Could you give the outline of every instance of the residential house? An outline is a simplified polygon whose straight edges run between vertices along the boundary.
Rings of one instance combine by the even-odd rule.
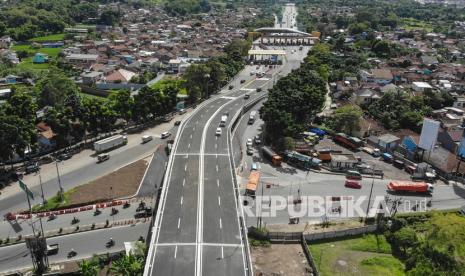
[[[33,58],[32,62],[36,64],[40,64],[47,63],[49,59],[48,56],[42,53],[36,53]]]
[[[377,91],[370,89],[362,89],[355,92],[352,98],[354,103],[355,102],[358,105],[365,103],[370,103],[376,100],[379,100],[381,97]]]
[[[89,72],[85,72],[81,74],[83,84],[94,84],[102,78],[103,74],[103,72],[93,71]]]
[[[124,69],[120,69],[116,71],[105,77],[104,80],[108,83],[128,83],[134,77],[138,75],[138,74]]]
[[[383,150],[383,151],[392,152],[397,146],[400,141],[400,138],[394,135],[388,133],[380,136],[370,136],[368,139],[368,143],[374,146]]]
[[[171,73],[175,74],[179,73],[179,69],[181,64],[181,60],[179,59],[170,59],[168,63],[167,73]]]
[[[71,64],[78,65],[89,65],[97,62],[99,56],[95,54],[69,54],[69,55],[64,58]]]
[[[454,108],[458,108],[464,110],[465,108],[465,97],[457,97],[454,102],[453,105]]]
[[[385,85],[391,83],[393,79],[393,76],[390,69],[372,69],[371,72],[363,71],[362,69],[361,74],[361,79],[366,82],[374,82],[380,85]]]
[[[442,147],[455,154],[457,152],[458,146],[465,130],[458,128],[453,128],[447,130],[439,131],[438,135],[437,140],[441,145]]]
[[[412,88],[414,91],[423,93],[429,91],[431,91],[433,87],[429,84],[426,82],[413,82],[412,84]]]
[[[53,141],[53,139],[56,135],[53,131],[50,126],[48,126],[45,122],[41,122],[36,125],[36,128],[38,132],[38,139],[37,141],[41,149],[44,150],[51,149],[55,147],[55,141]]]
[[[439,62],[437,58],[432,56],[424,55],[421,56],[421,61],[422,65],[429,67],[434,66],[438,64],[439,64]]]

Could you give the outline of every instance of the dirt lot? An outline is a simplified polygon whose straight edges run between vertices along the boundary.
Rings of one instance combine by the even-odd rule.
[[[130,164],[102,177],[83,185],[76,187],[74,191],[69,196],[69,203],[73,204],[85,202],[92,202],[97,200],[113,198],[118,198],[128,196],[135,194],[143,177],[150,160],[150,156]]]
[[[311,269],[307,262],[301,244],[273,244],[269,247],[251,247],[252,262],[254,267],[254,274],[257,275],[267,276],[288,275],[296,276],[303,275],[310,275]]]
[[[403,170],[398,169],[391,164],[385,162],[366,153],[362,151],[357,152],[353,152],[348,149],[341,146],[335,143],[329,138],[325,138],[319,142],[320,143],[314,147],[318,150],[321,149],[325,149],[329,148],[335,150],[340,150],[344,153],[352,153],[356,156],[361,157],[362,162],[367,164],[373,167],[373,166],[377,169],[383,170],[384,174],[384,178],[388,179],[405,180],[410,180],[410,175]]]

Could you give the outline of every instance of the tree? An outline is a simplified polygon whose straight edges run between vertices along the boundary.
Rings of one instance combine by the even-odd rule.
[[[113,262],[113,263],[110,269],[113,272],[117,275],[123,275],[132,276],[141,275],[141,274],[143,270],[143,262],[133,254],[128,254],[130,255],[125,255],[119,259]]]
[[[416,231],[409,227],[404,227],[394,233],[393,236],[392,245],[397,249],[405,256],[407,255],[407,250],[416,244],[417,240],[417,238],[415,232]]]
[[[37,105],[32,96],[23,89],[16,89],[11,97],[7,101],[8,105],[4,106],[7,114],[15,115],[27,121],[32,124],[35,120],[36,117]]]
[[[98,275],[99,266],[98,265],[98,261],[94,256],[92,259],[88,260],[82,260],[82,261],[78,263],[79,269],[80,274],[84,276],[94,276]]]
[[[376,40],[374,44],[372,49],[374,53],[378,56],[383,57],[389,57],[391,54],[390,44],[385,40]]]
[[[77,95],[79,91],[79,89],[76,84],[60,71],[56,69],[48,71],[49,73],[40,78],[35,87],[35,90],[39,96],[39,102],[40,106],[51,106],[53,107],[66,105],[68,98]]]
[[[109,98],[109,107],[114,111],[117,116],[123,118],[127,123],[132,117],[132,115],[134,107],[134,99],[133,99],[129,90],[123,90],[112,93]]]
[[[15,153],[20,156],[24,156],[24,152],[27,147],[35,142],[35,129],[34,125],[22,118],[16,115],[6,114],[4,109],[0,109],[0,159],[4,161],[9,160],[13,158]]]
[[[186,81],[185,85],[188,91],[189,97],[192,102],[196,101],[200,98],[204,98],[207,96],[207,92],[211,93],[214,91],[207,91],[208,87],[208,83],[210,80],[210,68],[203,64],[195,64],[190,66],[189,66],[183,76]]]
[[[352,135],[353,131],[360,130],[360,122],[362,115],[362,111],[358,106],[350,105],[346,105],[337,109],[332,119],[332,128],[336,131],[341,131],[346,133]]]

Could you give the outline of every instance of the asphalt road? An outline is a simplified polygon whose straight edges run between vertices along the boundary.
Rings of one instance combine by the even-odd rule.
[[[303,171],[283,163],[282,167],[272,167],[270,162],[262,157],[259,150],[259,146],[254,146],[254,154],[250,156],[240,152],[245,149],[246,140],[260,134],[258,128],[263,122],[258,118],[253,125],[247,125],[247,113],[239,123],[233,139],[235,161],[238,168],[242,168],[241,176],[238,180],[242,188],[245,188],[252,163],[256,163],[262,176],[260,184],[264,186],[263,196],[278,196],[291,197],[285,209],[277,212],[275,216],[264,216],[263,221],[268,224],[289,224],[289,209],[301,210],[300,206],[294,206],[292,199],[301,196],[320,196],[325,199],[332,197],[352,197],[356,200],[364,198],[360,205],[361,210],[366,211],[372,182],[373,188],[371,204],[372,208],[375,197],[384,198],[387,194],[391,199],[395,198],[402,199],[399,208],[399,212],[413,212],[412,207],[418,202],[423,208],[417,211],[426,211],[425,201],[431,200],[432,204],[431,209],[453,209],[465,205],[465,186],[463,185],[437,183],[432,197],[426,197],[420,194],[407,194],[395,195],[387,193],[386,186],[391,179],[374,179],[366,178],[361,181],[362,189],[352,189],[344,187],[345,176]],[[322,209],[323,214],[333,215],[333,219],[338,219],[346,217],[358,217],[356,213],[352,214],[348,213],[342,217],[331,213],[331,209],[339,206],[341,202],[325,200],[326,204]],[[322,214],[315,212],[306,212],[301,215],[301,223],[308,221],[321,221]],[[256,203],[253,207],[254,215],[247,217],[247,226],[256,226],[257,218],[260,209]],[[259,194],[261,194],[261,187],[258,188]],[[258,109],[260,104],[253,108]],[[267,201],[265,208],[269,206]],[[267,189],[266,183],[270,185]]]
[[[227,132],[227,127],[222,127],[222,135],[215,136],[221,117],[225,112],[229,113],[227,125],[231,123],[231,118],[247,103],[262,95],[273,82],[270,76],[280,77],[289,73],[292,69],[297,68],[309,49],[307,46],[301,51],[295,46],[285,48],[288,56],[284,65],[272,69],[263,67],[247,66],[231,84],[235,88],[231,91],[222,91],[196,110],[181,126],[167,171],[165,200],[161,204],[154,228],[153,244],[147,262],[145,275],[239,275],[247,273],[245,265],[247,261],[244,253],[245,247],[243,242],[234,187]],[[256,79],[249,72],[267,70],[265,79]],[[263,86],[263,92],[249,92],[250,99],[244,99],[244,89],[254,89]]]
[[[49,263],[60,263],[68,260],[76,260],[88,258],[95,254],[104,254],[108,252],[116,252],[124,250],[124,242],[130,242],[137,241],[141,235],[145,240],[150,225],[148,223],[132,226],[118,227],[68,235],[47,239],[47,244],[59,244],[59,254],[49,256]],[[6,247],[0,247],[0,270],[4,273],[8,271],[12,272],[32,267],[31,257],[25,243],[15,245]],[[106,242],[111,238],[115,241],[115,245],[110,248],[106,248]],[[73,249],[77,254],[74,258],[68,259],[66,255]]]
[[[77,186],[88,182],[94,180],[143,157],[148,156],[153,153],[157,144],[156,138],[148,143],[129,148],[130,147],[122,147],[110,152],[111,158],[104,162],[98,164],[94,163],[90,163],[66,174],[61,175],[61,181],[63,188],[65,191]],[[20,210],[27,210],[28,207],[24,192],[20,192],[4,198],[0,199],[0,217],[4,215],[8,212],[17,212]],[[49,198],[55,195],[58,191],[58,185],[57,178],[42,182],[45,198]],[[42,202],[40,186],[37,186],[30,189],[34,195],[34,200],[30,200],[32,205],[40,204]],[[59,164],[59,166],[66,166],[68,161],[64,161]]]

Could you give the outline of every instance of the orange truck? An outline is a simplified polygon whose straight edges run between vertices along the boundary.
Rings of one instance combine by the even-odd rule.
[[[282,161],[282,157],[277,154],[270,148],[266,146],[265,146],[261,148],[263,156],[267,159],[275,166],[280,166]]]
[[[257,171],[252,171],[249,176],[248,182],[246,187],[246,191],[245,193],[246,195],[255,196],[260,177],[260,173]]]
[[[433,185],[425,182],[400,181],[391,181],[387,186],[388,191],[396,193],[396,192],[401,193],[405,192],[420,193],[425,193],[432,194],[434,189]]]

